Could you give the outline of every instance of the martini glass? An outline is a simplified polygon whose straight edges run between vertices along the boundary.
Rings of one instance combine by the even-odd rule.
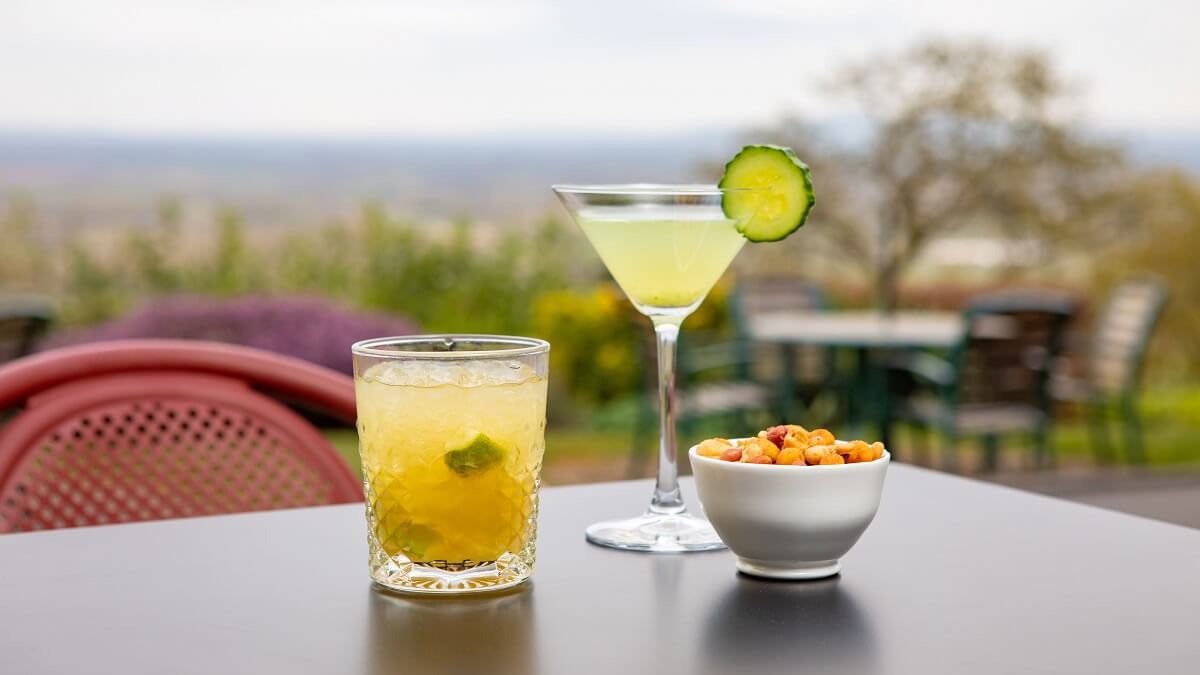
[[[556,185],[552,187],[634,306],[652,321],[657,337],[660,430],[657,481],[648,509],[640,516],[596,523],[586,529],[587,539],[595,544],[629,550],[657,552],[677,552],[711,550],[725,547],[706,519],[688,513],[679,489],[675,429],[675,355],[681,322],[698,307],[746,241],[738,231],[739,222],[725,215],[720,204],[728,192],[747,192],[753,189],[724,189],[708,185],[670,185],[630,184],[626,185]]]

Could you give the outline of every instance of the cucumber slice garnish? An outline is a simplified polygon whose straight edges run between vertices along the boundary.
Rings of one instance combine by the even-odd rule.
[[[768,242],[782,240],[805,224],[807,216],[815,201],[809,168],[789,148],[771,145],[748,145],[727,163],[719,187],[724,188],[766,188],[742,193],[729,191],[722,196],[722,208],[726,216],[737,221],[739,232],[748,240],[754,242]]]

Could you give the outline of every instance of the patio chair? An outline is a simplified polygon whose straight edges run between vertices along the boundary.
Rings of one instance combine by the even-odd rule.
[[[31,354],[38,340],[43,336],[54,317],[54,311],[49,302],[38,298],[26,297],[0,297],[0,364]]]
[[[311,364],[251,348],[191,341],[131,340],[107,342],[55,350],[22,359],[0,368],[0,409],[13,413],[0,431],[0,533],[353,502],[362,500],[361,484],[330,444],[297,410],[316,412],[350,426],[355,420],[354,386],[350,377]]]
[[[1151,336],[1168,298],[1168,289],[1162,281],[1147,278],[1123,282],[1113,289],[1098,316],[1086,348],[1085,377],[1081,379],[1057,375],[1052,383],[1052,392],[1056,400],[1079,403],[1087,407],[1093,450],[1099,460],[1110,460],[1115,457],[1110,440],[1108,420],[1111,412],[1119,417],[1126,460],[1142,463],[1145,459],[1140,418],[1137,409],[1137,401],[1145,357]]]
[[[811,407],[813,400],[823,393],[836,392],[834,351],[826,347],[770,345],[753,342],[745,329],[754,316],[771,313],[823,311],[829,309],[829,301],[823,289],[810,281],[792,276],[769,276],[741,278],[734,288],[730,300],[731,315],[736,333],[736,349],[746,371],[742,373],[745,378],[760,382],[776,382],[792,388],[791,392],[779,392],[782,401],[798,398]],[[790,361],[792,373],[784,372]],[[785,416],[794,413],[789,410],[780,412]]]
[[[924,352],[906,353],[890,367],[892,417],[939,430],[946,464],[953,468],[958,438],[969,436],[981,438],[987,468],[996,468],[1001,434],[1030,434],[1039,466],[1053,461],[1049,433],[1053,416],[1049,390],[1050,370],[1060,352],[1065,328],[1076,309],[1076,301],[1066,296],[1042,292],[1010,291],[981,295],[971,300],[965,310],[965,329],[962,341],[946,359]]]

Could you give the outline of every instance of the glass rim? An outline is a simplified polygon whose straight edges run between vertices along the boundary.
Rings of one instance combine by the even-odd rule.
[[[547,353],[550,349],[550,343],[543,339],[518,336],[482,334],[453,334],[447,333],[381,337],[362,340],[351,344],[352,355],[391,358],[414,358],[451,360],[519,357]],[[445,344],[446,340],[501,345],[498,349],[480,349],[445,351],[422,351],[402,348],[406,345],[431,344]],[[385,346],[395,346],[400,348],[381,348]]]
[[[768,191],[770,187],[747,187],[725,188],[712,184],[687,183],[680,184],[640,183],[625,183],[623,184],[552,184],[551,189],[555,192],[561,194],[639,195],[656,195],[669,196],[722,195],[726,193],[761,192]]]

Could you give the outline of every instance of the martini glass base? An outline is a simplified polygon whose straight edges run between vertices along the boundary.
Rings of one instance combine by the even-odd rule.
[[[586,539],[593,544],[625,550],[660,553],[672,553],[717,550],[726,548],[707,520],[686,513],[662,514],[649,511],[640,516],[627,519],[604,521],[593,524],[586,529]]]

